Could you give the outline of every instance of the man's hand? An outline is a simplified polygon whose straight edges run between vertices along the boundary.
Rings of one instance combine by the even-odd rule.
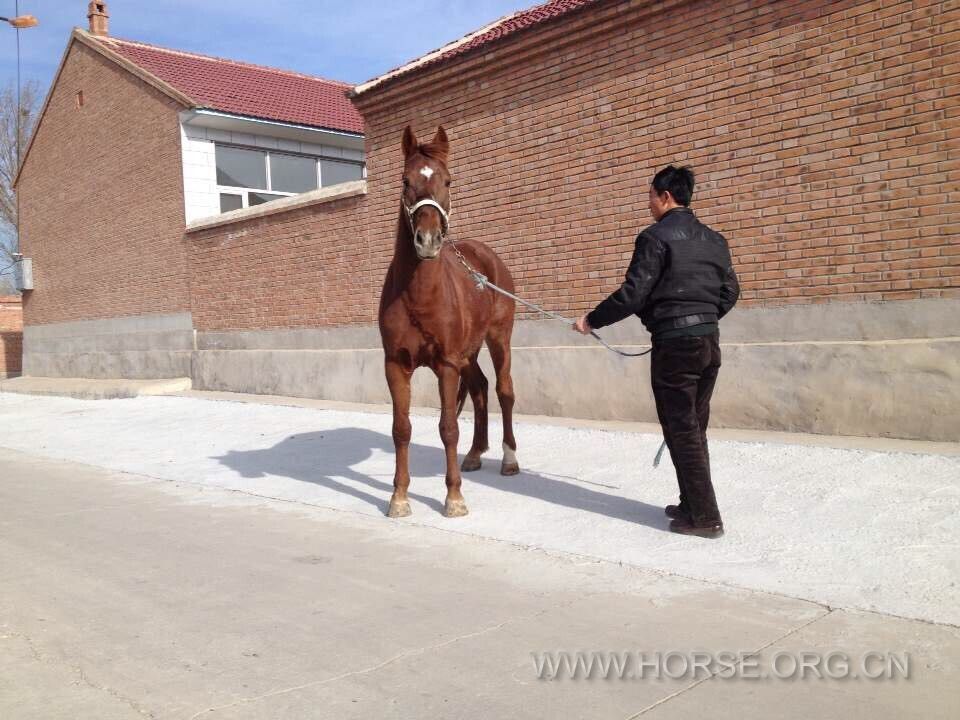
[[[579,332],[584,335],[588,335],[593,331],[587,319],[587,315],[583,315],[574,323],[573,328],[575,331]]]

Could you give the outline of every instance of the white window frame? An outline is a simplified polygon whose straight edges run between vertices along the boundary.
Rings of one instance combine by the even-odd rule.
[[[249,193],[261,193],[286,197],[292,197],[303,193],[295,193],[279,191],[268,189],[272,184],[270,155],[273,154],[307,158],[315,161],[317,188],[324,187],[322,183],[321,161],[325,160],[360,166],[362,171],[362,177],[366,178],[366,162],[323,155],[313,155],[232,143],[214,142],[215,146],[227,147],[245,150],[252,150],[264,153],[266,179],[268,188],[256,188],[241,186],[216,185],[218,207],[221,194],[240,196],[243,210],[251,207],[249,203]]]

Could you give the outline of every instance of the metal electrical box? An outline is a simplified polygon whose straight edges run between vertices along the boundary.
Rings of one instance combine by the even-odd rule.
[[[22,258],[15,266],[15,274],[16,286],[18,290],[33,290],[33,279],[32,258]]]

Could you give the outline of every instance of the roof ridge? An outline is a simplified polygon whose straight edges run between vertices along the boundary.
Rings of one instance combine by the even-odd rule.
[[[477,29],[470,32],[420,56],[390,69],[383,73],[355,86],[353,92],[359,94],[371,87],[392,78],[401,73],[415,68],[443,55],[496,28],[517,16],[528,11],[524,10],[519,10],[502,16]]]
[[[322,82],[347,87],[353,87],[353,83],[331,79],[299,72],[292,70],[274,67],[206,54],[166,47],[150,43],[111,36],[97,36],[90,34],[91,38],[99,42],[106,44],[118,43],[146,48],[181,56],[213,61],[231,65],[258,69],[287,75],[304,79]]]
[[[350,97],[356,97],[376,87],[421,68],[428,67],[466,52],[471,52],[516,33],[528,30],[532,27],[582,9],[602,0],[542,0],[536,4],[501,17],[484,26],[429,52],[353,87]],[[510,27],[512,23],[525,23],[517,27]]]

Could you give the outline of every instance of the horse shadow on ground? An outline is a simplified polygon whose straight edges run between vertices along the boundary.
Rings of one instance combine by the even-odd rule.
[[[386,514],[393,489],[392,460],[394,449],[392,437],[372,430],[359,428],[338,428],[333,430],[303,433],[289,436],[272,447],[247,451],[228,451],[227,455],[214,458],[246,478],[259,478],[268,475],[285,477],[322,486],[364,501]],[[470,484],[482,485],[502,492],[516,494],[560,506],[584,511],[665,531],[667,522],[662,508],[640,501],[599,492],[571,482],[522,469],[519,475],[506,477],[499,474],[500,459],[486,456],[481,470],[463,474],[465,493],[468,505]],[[445,457],[443,449],[411,443],[409,457],[412,480],[408,496],[439,512],[443,513],[443,502],[416,492],[416,485],[425,478],[434,479],[444,493]],[[369,459],[376,450],[391,456],[389,477],[374,477],[355,470],[355,466]],[[383,493],[386,497],[379,496],[340,481],[349,480]]]

